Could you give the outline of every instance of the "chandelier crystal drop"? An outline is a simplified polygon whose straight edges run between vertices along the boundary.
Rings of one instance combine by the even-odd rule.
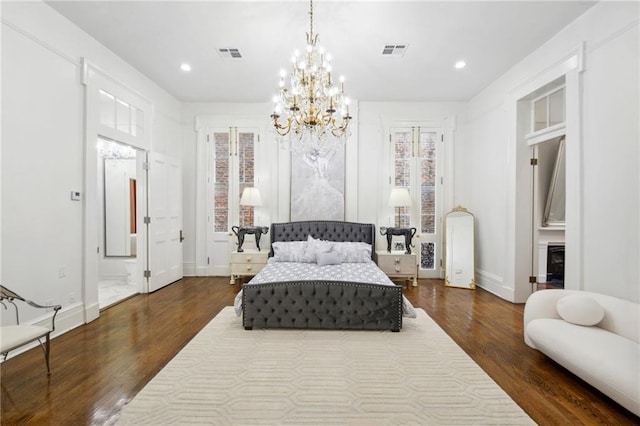
[[[117,143],[118,142],[99,139],[96,144],[96,148],[99,156],[106,159],[136,159],[136,150],[130,146]]]
[[[274,111],[271,116],[275,130],[280,137],[281,143],[285,143],[287,135],[291,152],[301,153],[315,157],[331,157],[350,135],[348,127],[352,117],[349,114],[349,100],[344,93],[344,78],[340,77],[338,86],[334,84],[330,62],[331,58],[318,43],[318,35],[313,33],[313,1],[310,0],[310,30],[307,34],[307,47],[303,53],[296,51],[292,59],[292,65],[290,73],[282,69],[280,74],[279,93],[273,97]]]

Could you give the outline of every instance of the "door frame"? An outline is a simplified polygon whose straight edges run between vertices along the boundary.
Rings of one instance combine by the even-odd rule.
[[[254,149],[254,184],[259,188],[262,195],[264,205],[255,212],[255,219],[262,224],[271,223],[272,215],[271,211],[277,207],[279,203],[268,200],[278,200],[273,196],[277,190],[275,185],[267,186],[267,178],[263,172],[277,166],[276,161],[269,163],[269,150],[273,150],[274,146],[266,142],[266,131],[269,121],[264,119],[264,115],[244,115],[240,116],[220,115],[199,115],[195,117],[194,128],[196,135],[196,211],[195,219],[196,227],[196,240],[195,265],[189,267],[189,272],[197,276],[230,276],[230,254],[235,246],[235,241],[229,229],[224,240],[220,238],[221,247],[226,245],[224,253],[214,252],[219,258],[218,267],[213,259],[214,253],[212,249],[213,228],[210,207],[213,197],[209,181],[210,167],[209,163],[211,154],[207,136],[212,134],[216,130],[233,128],[244,129],[254,129],[258,132],[259,140]]]
[[[99,224],[98,218],[102,213],[99,208],[97,187],[98,157],[96,144],[98,135],[130,145],[138,150],[137,158],[150,149],[151,133],[152,103],[138,93],[112,77],[107,73],[82,57],[82,83],[85,87],[84,95],[85,99],[84,167],[83,220],[83,294],[82,294],[85,324],[99,318],[98,281],[98,263],[97,259],[100,249],[98,228]],[[142,135],[134,136],[100,124],[99,115],[100,109],[99,92],[101,88],[141,109],[144,118]],[[137,228],[142,235],[138,234],[137,241],[146,242],[146,230],[142,224],[146,208],[137,208]],[[143,272],[146,267],[146,262],[137,262],[137,281],[142,292],[145,288]],[[142,162],[137,160],[137,172],[141,177],[138,187],[142,192],[146,191],[145,173],[141,173]],[[146,243],[138,244],[138,255],[141,260],[147,258]],[[146,200],[146,193],[138,193],[138,200]],[[138,202],[138,207],[143,207],[146,203]]]
[[[515,303],[524,303],[534,289],[529,280],[532,270],[534,244],[531,230],[534,225],[532,198],[533,184],[533,174],[529,169],[531,149],[525,138],[530,118],[518,116],[518,104],[530,94],[563,76],[565,77],[565,125],[566,143],[565,147],[566,173],[565,280],[565,289],[582,290],[584,269],[582,262],[583,225],[581,216],[583,200],[582,189],[582,137],[581,133],[582,125],[581,109],[582,101],[582,74],[585,70],[584,59],[584,44],[581,43],[554,62],[511,90],[505,100],[509,130],[509,155],[507,167],[506,208],[506,251],[504,280],[513,284],[512,294],[496,291],[502,297]]]
[[[447,199],[445,183],[446,168],[448,153],[444,142],[445,136],[448,132],[447,120],[439,121],[419,120],[415,121],[399,120],[390,121],[385,127],[385,142],[389,144],[385,154],[388,173],[383,177],[384,181],[382,187],[385,194],[389,194],[394,185],[393,181],[394,165],[393,167],[394,151],[390,138],[393,129],[411,129],[416,128],[420,131],[436,132],[436,214],[435,223],[436,231],[433,240],[436,245],[434,256],[434,270],[420,269],[421,257],[420,244],[424,241],[420,227],[420,208],[416,200],[420,193],[412,192],[411,220],[412,226],[417,225],[418,229],[414,238],[415,242],[418,278],[442,278],[444,273],[442,261],[443,257],[443,243],[444,239],[443,226],[443,218],[444,206]],[[417,157],[412,157],[413,159],[410,165],[411,175],[411,186],[419,189],[421,178]],[[389,226],[393,226],[393,212],[386,202],[388,195],[384,195],[383,200],[383,208],[380,223],[385,223]]]

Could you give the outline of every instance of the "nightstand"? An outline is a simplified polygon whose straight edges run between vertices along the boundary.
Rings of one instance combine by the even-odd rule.
[[[377,251],[377,261],[379,268],[391,278],[404,278],[407,285],[411,279],[413,287],[417,286],[417,259],[415,253],[407,254],[403,251],[393,251],[390,253],[386,251]]]
[[[246,250],[239,253],[235,251],[231,253],[230,274],[231,274],[230,280],[230,284],[235,284],[235,279],[244,276],[254,276],[266,265],[268,257],[268,251]]]

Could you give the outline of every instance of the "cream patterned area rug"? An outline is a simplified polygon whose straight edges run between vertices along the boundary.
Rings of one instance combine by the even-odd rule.
[[[310,424],[319,425],[380,425],[411,424],[420,425],[535,424],[526,414],[421,308],[416,319],[403,319],[403,329],[398,333],[383,331],[261,330],[246,331],[231,307],[226,307],[167,364],[123,410],[118,424],[173,425],[198,424],[245,425]]]

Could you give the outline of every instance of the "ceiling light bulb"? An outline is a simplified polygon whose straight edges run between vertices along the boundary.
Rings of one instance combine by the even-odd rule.
[[[457,69],[461,69],[465,67],[466,66],[466,62],[461,60],[455,63],[455,68]]]
[[[182,63],[180,67],[183,71],[187,72],[191,71],[192,68],[191,68],[190,64],[186,63]]]

